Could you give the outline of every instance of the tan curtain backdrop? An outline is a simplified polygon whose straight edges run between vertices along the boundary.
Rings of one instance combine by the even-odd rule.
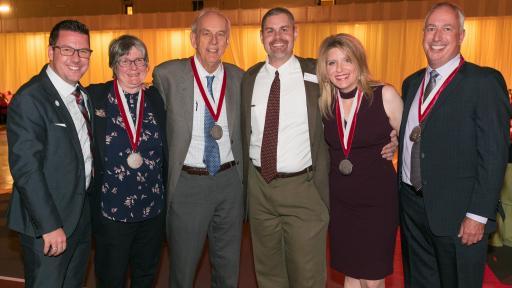
[[[328,35],[342,32],[352,34],[359,38],[367,50],[369,65],[375,78],[390,83],[400,90],[402,80],[408,75],[427,64],[421,46],[423,20],[391,20],[353,23],[330,23],[298,24],[299,35],[295,47],[295,54],[304,57],[316,57],[318,48],[322,40]],[[89,70],[82,80],[83,85],[111,80],[111,71],[108,65],[108,44],[115,37],[127,33],[140,37],[147,44],[150,60],[150,71],[146,81],[151,82],[152,68],[157,64],[169,59],[188,57],[194,53],[189,40],[190,29],[153,29],[98,31],[91,32],[91,47],[94,51],[92,56]],[[466,60],[485,66],[494,67],[502,72],[509,86],[512,85],[512,16],[501,16],[499,17],[483,17],[466,19],[466,36],[462,49],[462,53]],[[39,72],[41,68],[47,61],[47,45],[49,33],[0,33],[0,91],[10,90],[14,92],[31,77]],[[263,61],[267,57],[260,42],[259,26],[234,26],[231,33],[230,45],[224,57],[224,61],[233,63],[245,69],[259,61]]]

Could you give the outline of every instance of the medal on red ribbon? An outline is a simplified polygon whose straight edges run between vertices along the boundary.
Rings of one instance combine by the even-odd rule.
[[[425,76],[423,79],[421,84],[419,101],[418,106],[418,116],[419,124],[415,127],[414,127],[409,136],[410,141],[414,142],[418,142],[421,138],[423,122],[429,114],[437,101],[440,95],[445,89],[455,76],[465,62],[464,58],[460,55],[460,60],[458,65],[456,68],[447,78],[442,84],[438,91],[432,96],[431,100],[427,101],[423,101],[424,96],[425,82]]]
[[[222,108],[224,101],[226,86],[226,81],[227,77],[226,74],[226,70],[223,71],[223,78],[219,100],[217,107],[217,111],[214,111],[213,106],[212,106],[203,86],[198,73],[194,57],[190,57],[190,61],[195,81],[199,89],[204,102],[215,123],[215,124],[210,131],[210,135],[211,135],[213,139],[218,140],[222,138],[223,132],[222,127],[219,125],[217,123],[221,113]]]
[[[142,126],[142,122],[144,113],[144,90],[140,88],[137,104],[136,114],[137,114],[136,120],[134,125],[132,118],[129,114],[129,110],[127,102],[123,94],[122,98],[119,91],[121,89],[118,85],[116,78],[113,84],[118,108],[122,118],[127,134],[129,138],[131,147],[131,151],[127,158],[127,163],[130,168],[135,169],[139,168],[143,163],[143,159],[141,155],[137,150],[138,146],[140,142],[140,135]]]
[[[356,93],[356,96],[352,103],[352,109],[351,113],[347,122],[347,128],[343,123],[342,116],[343,110],[342,112],[341,98],[337,90],[336,105],[336,116],[339,139],[346,159],[341,160],[338,167],[340,172],[344,175],[347,176],[351,174],[353,169],[353,164],[348,158],[351,148],[355,132],[356,125],[358,112],[362,99],[362,92],[359,88]]]

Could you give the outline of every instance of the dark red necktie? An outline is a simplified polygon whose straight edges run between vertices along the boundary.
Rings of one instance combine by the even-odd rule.
[[[261,175],[268,184],[277,176],[277,149],[278,137],[279,121],[280,99],[280,80],[278,71],[276,70],[274,79],[272,83],[269,95],[266,112],[263,136],[261,150]]]
[[[83,116],[86,124],[88,134],[91,145],[92,145],[92,132],[90,120],[88,112],[85,105],[85,101],[83,96],[82,95],[79,87],[77,86],[76,90],[71,93],[74,96],[79,109]]]

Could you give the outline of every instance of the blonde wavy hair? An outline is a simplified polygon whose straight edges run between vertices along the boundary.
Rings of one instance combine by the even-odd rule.
[[[372,79],[368,66],[364,48],[359,40],[350,34],[340,33],[341,34],[332,35],[326,38],[322,43],[319,50],[319,55],[317,65],[317,73],[320,89],[319,107],[323,117],[328,118],[332,117],[332,107],[336,94],[336,88],[332,83],[329,78],[327,70],[327,55],[330,50],[336,48],[344,51],[357,67],[358,72],[357,85],[363,92],[366,98],[371,102],[373,98],[373,86],[379,85],[382,83]]]

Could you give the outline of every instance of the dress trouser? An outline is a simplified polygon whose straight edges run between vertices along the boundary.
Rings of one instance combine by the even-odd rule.
[[[130,279],[131,287],[142,288],[148,287],[153,287],[158,269],[164,234],[164,212],[152,218],[138,222],[119,222],[111,220],[98,214],[93,230],[96,243],[95,263],[96,285],[97,288],[121,288],[126,287],[125,282],[127,278],[128,266],[130,269]]]
[[[431,230],[428,221],[423,197],[418,195],[409,187],[402,183],[400,187],[400,207],[401,237],[405,288],[434,288],[438,287],[449,288],[482,288],[486,257],[488,234],[484,234],[483,239],[477,243],[469,246],[463,245],[457,235],[443,236],[434,235]]]
[[[170,286],[178,288],[192,288],[194,281],[198,264],[203,251],[205,240],[208,236],[208,251],[212,268],[211,287],[227,288],[238,287],[239,265],[243,215],[243,193],[241,181],[236,168],[232,167],[213,176],[190,175],[186,172],[182,171],[167,214],[167,238],[169,246],[170,270]]]
[[[258,171],[250,163],[248,184],[249,214],[255,269],[258,284],[259,288],[312,287],[325,287],[326,275],[326,236],[329,217],[328,211],[319,194],[313,182],[310,172],[288,178],[278,178],[267,184]]]
[[[52,288],[63,287],[68,288],[75,288],[82,287],[86,272],[91,243],[91,233],[89,201],[86,196],[78,224],[72,234],[66,238],[67,245],[66,249],[61,255],[54,257],[44,255],[43,251],[44,243],[42,238],[35,238],[22,234],[20,236],[24,264],[25,280],[25,287],[34,287],[41,288],[45,287]]]

